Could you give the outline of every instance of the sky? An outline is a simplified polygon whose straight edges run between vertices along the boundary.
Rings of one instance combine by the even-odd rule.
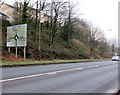
[[[92,26],[96,26],[98,27],[104,31],[105,35],[109,42],[116,42],[117,44],[118,38],[118,1],[120,1],[120,0],[79,0],[79,5],[81,13],[84,13],[84,15],[81,15],[81,18],[83,18],[87,20],[88,21],[94,25]],[[77,3],[78,0],[76,0]]]
[[[118,3],[120,0],[72,0],[70,1],[77,2],[78,2],[78,7],[80,12],[84,14],[80,15],[80,19],[81,18],[88,21],[89,22],[94,26],[98,27],[104,31],[106,37],[109,42],[114,43],[116,42],[117,44],[118,38]],[[16,1],[20,1],[18,0],[5,0],[5,2],[11,5]]]

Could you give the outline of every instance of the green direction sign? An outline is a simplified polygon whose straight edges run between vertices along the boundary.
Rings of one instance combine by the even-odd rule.
[[[23,25],[18,25],[7,27],[7,47],[16,47],[16,40],[17,42],[17,47],[25,47],[27,44],[27,24],[21,24]]]
[[[44,14],[44,11],[41,11],[41,14]]]
[[[45,11],[41,11],[40,14],[41,16],[40,23],[43,23],[45,21],[44,12]]]

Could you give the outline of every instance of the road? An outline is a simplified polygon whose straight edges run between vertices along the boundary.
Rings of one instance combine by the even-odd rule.
[[[97,62],[89,62],[77,63],[61,64],[49,65],[35,66],[15,67],[11,67],[3,68],[2,71],[3,77],[0,83],[2,83],[2,89],[3,93],[115,93],[118,88],[118,62],[114,61],[99,61]]]

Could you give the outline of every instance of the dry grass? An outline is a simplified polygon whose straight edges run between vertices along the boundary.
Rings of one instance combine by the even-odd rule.
[[[13,55],[12,53],[10,54],[8,54],[2,57],[3,62],[4,61],[15,62],[23,61],[23,58],[19,56],[18,57],[17,59],[14,53]]]

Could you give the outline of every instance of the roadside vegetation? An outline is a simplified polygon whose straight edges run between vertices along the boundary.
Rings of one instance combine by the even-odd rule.
[[[38,61],[28,60],[24,61],[12,62],[8,61],[10,62],[6,61],[1,62],[3,63],[0,62],[0,66],[6,67],[19,66],[24,66],[37,65],[46,65],[57,64],[61,64],[72,63],[76,64],[75,63],[83,62],[87,62],[100,61],[107,61],[112,59],[83,59],[69,60],[62,60],[58,59],[58,60],[53,59],[55,60],[50,60],[44,61],[46,60]]]
[[[86,61],[90,61],[93,59],[106,59],[111,57],[114,50],[114,46],[109,45],[107,42],[103,32],[100,28],[92,25],[88,22],[82,19],[80,19],[79,15],[75,15],[78,14],[75,10],[77,6],[73,4],[68,2],[53,2],[49,3],[47,2],[41,2],[38,0],[35,4],[35,12],[36,16],[34,17],[32,16],[33,12],[31,12],[31,8],[32,6],[30,2],[30,0],[25,0],[20,7],[16,7],[16,11],[15,12],[16,14],[15,21],[11,23],[8,21],[4,19],[2,19],[2,49],[3,55],[2,59],[3,61],[3,65],[13,64],[17,64],[17,60],[19,59],[14,59],[8,57],[15,54],[15,48],[11,48],[11,53],[8,53],[6,46],[7,26],[10,26],[20,24],[26,24],[26,22],[28,26],[27,37],[27,46],[26,55],[27,59],[32,60],[40,60],[42,61],[31,61],[19,62],[19,64],[23,64],[46,63],[56,63],[56,59],[58,63],[59,62],[75,62]],[[40,11],[45,11],[45,15],[49,18],[48,20],[43,22],[44,23],[40,23],[40,19],[39,16]],[[23,48],[18,48],[18,53],[20,59],[23,55]],[[46,62],[41,60],[54,60]],[[7,61],[13,61],[11,62],[5,62]],[[69,61],[72,60],[74,61]],[[16,61],[16,62],[12,62],[15,61]]]

